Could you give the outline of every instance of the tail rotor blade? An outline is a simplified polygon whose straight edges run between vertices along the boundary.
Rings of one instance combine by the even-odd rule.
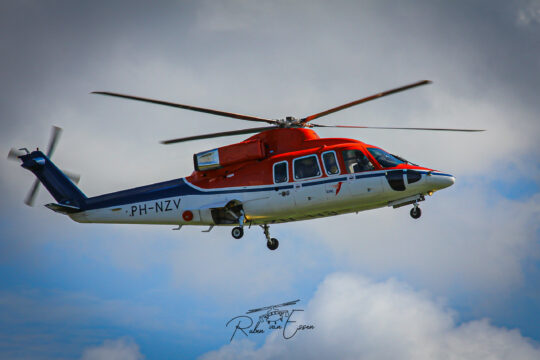
[[[69,171],[63,170],[62,171],[73,183],[78,184],[80,180],[81,176],[81,175]]]
[[[47,157],[51,157],[55,149],[62,131],[61,127],[53,126],[51,135],[48,147],[47,156]]]
[[[29,206],[33,206],[35,199],[36,196],[38,192],[40,183],[38,179],[36,179],[33,184],[30,191],[27,196],[24,202],[25,204]]]
[[[53,125],[47,151],[47,157],[51,157],[55,150],[59,140],[62,130],[60,127],[54,126]],[[40,180],[36,178],[33,183],[24,201],[25,204],[29,206],[33,206],[36,197],[38,193],[40,184]],[[7,157],[11,160],[17,160],[21,156],[29,153],[26,148],[18,149],[12,148],[9,152]],[[73,183],[77,184],[79,182],[81,175],[68,171],[63,171],[66,177],[68,177]],[[21,151],[25,149],[25,152]]]
[[[22,151],[18,150],[14,148],[11,148],[8,154],[7,158],[11,160],[18,160],[18,157],[23,155],[26,154]]]

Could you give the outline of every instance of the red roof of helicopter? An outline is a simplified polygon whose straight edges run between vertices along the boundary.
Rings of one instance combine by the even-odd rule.
[[[303,128],[278,128],[259,133],[239,143],[220,148],[219,159],[234,158],[240,159],[236,162],[218,169],[194,171],[186,180],[196,186],[209,189],[244,186],[268,185],[273,184],[273,172],[272,167],[275,162],[286,160],[321,151],[332,150],[335,146],[364,148],[366,144],[358,140],[343,138],[320,138],[314,130]],[[237,156],[245,150],[253,152],[255,142],[263,145],[264,153],[259,159],[255,159],[245,152],[245,161]],[[291,181],[293,176],[288,176]]]

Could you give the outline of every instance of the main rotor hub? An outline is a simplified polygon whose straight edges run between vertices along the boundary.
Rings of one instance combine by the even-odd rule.
[[[279,127],[286,128],[296,128],[303,127],[305,126],[303,122],[299,119],[292,116],[288,116],[284,118],[286,119],[281,119],[277,120]]]

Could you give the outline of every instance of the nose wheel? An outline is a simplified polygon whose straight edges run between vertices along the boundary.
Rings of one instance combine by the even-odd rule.
[[[260,226],[263,228],[263,229],[265,236],[267,240],[267,246],[269,250],[275,250],[277,249],[279,245],[279,241],[275,238],[271,238],[270,235],[269,230],[269,226],[266,224]]]
[[[410,214],[413,219],[417,219],[421,217],[421,213],[422,213],[420,208],[419,208],[417,204],[415,204],[415,206],[411,209]]]

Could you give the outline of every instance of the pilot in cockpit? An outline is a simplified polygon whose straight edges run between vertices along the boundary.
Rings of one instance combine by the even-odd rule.
[[[349,173],[354,173],[372,170],[374,169],[374,167],[367,157],[359,150],[344,150],[343,153],[343,158],[347,169]]]

